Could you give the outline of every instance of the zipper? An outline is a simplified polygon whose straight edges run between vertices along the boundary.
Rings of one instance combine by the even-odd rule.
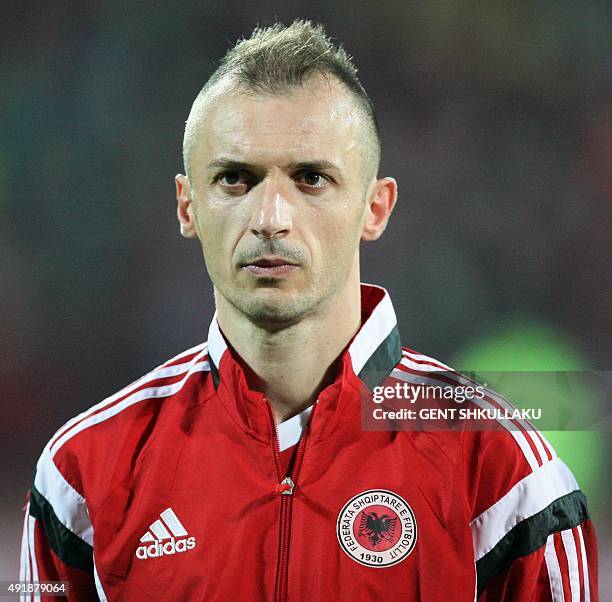
[[[274,456],[278,481],[275,491],[280,494],[280,519],[279,552],[276,577],[274,601],[279,602],[284,602],[287,598],[288,562],[289,548],[291,529],[291,513],[295,484],[302,461],[306,441],[310,430],[309,426],[315,407],[311,411],[309,422],[298,443],[295,459],[287,475],[282,475],[280,455],[280,445],[277,427],[271,405],[266,398],[270,417],[275,433]]]

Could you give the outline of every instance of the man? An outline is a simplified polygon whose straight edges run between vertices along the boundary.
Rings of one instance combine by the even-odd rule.
[[[205,343],[181,354],[58,429],[40,458],[25,518],[21,579],[70,581],[70,599],[149,600],[449,600],[596,600],[596,548],[584,498],[571,474],[538,432],[515,430],[440,432],[362,431],[361,402],[382,382],[409,382],[424,375],[434,383],[446,366],[401,346],[391,301],[384,289],[359,283],[359,243],[380,237],[396,202],[396,181],[377,177],[380,153],[374,110],[347,55],[333,46],[321,28],[301,21],[258,31],[232,49],[196,99],[186,125],[184,151],[186,174],[176,176],[178,218],[183,236],[199,240],[214,288],[216,311]]]

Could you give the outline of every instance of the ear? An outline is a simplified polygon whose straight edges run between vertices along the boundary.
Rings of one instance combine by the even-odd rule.
[[[193,212],[190,185],[188,178],[184,174],[179,174],[175,176],[177,204],[177,215],[180,226],[181,235],[186,238],[196,238],[197,234]]]
[[[392,178],[376,179],[367,199],[368,205],[364,222],[361,239],[365,241],[371,241],[376,240],[381,236],[384,231],[396,202],[397,196],[397,182]]]

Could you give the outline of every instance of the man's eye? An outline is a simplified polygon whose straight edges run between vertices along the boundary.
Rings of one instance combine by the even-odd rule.
[[[298,174],[298,180],[302,183],[309,187],[316,188],[321,188],[329,183],[329,179],[325,176],[321,174],[316,172],[309,171]]]
[[[234,187],[239,186],[244,184],[248,184],[248,180],[245,173],[240,171],[229,171],[222,174],[218,177],[218,182],[223,186],[230,187]]]

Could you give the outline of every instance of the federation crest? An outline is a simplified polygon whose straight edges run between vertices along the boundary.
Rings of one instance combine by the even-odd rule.
[[[366,566],[381,568],[397,564],[406,558],[415,548],[417,537],[417,526],[414,513],[406,501],[398,495],[388,490],[377,489],[363,492],[350,499],[339,513],[337,523],[337,535],[341,548],[355,561]]]

